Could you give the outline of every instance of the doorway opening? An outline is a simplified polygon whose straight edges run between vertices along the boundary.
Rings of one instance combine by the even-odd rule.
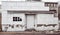
[[[26,29],[33,30],[34,30],[35,26],[35,21],[36,17],[35,19],[36,14],[26,14]]]

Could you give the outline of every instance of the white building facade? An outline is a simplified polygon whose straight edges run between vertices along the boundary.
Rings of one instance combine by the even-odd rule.
[[[43,30],[41,31],[46,30],[58,30],[59,26],[58,21],[58,17],[54,17],[54,13],[53,15],[54,12],[49,12],[49,7],[45,7],[44,4],[44,2],[37,2],[35,1],[31,2],[27,1],[29,2],[25,1],[26,2],[22,1],[2,1],[2,30],[5,31],[25,31],[27,29],[34,29],[38,31]],[[50,24],[55,24],[54,28],[53,26],[46,26],[44,25],[49,25]]]

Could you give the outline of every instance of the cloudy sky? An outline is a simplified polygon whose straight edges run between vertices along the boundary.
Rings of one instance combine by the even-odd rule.
[[[43,0],[41,1],[50,2],[58,2],[60,0]],[[26,1],[24,0],[0,0],[0,5],[1,3],[1,1]]]

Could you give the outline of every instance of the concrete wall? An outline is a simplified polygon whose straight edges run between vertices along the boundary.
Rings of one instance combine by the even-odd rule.
[[[17,14],[19,13],[15,14],[8,14],[7,19],[9,20],[7,22],[10,24],[25,24],[25,15],[26,14],[22,13]],[[22,18],[22,21],[18,22],[20,21],[15,21],[17,22],[13,21],[13,17],[18,17]]]
[[[21,27],[19,28],[16,27],[16,25],[20,24],[19,25],[23,25],[25,27],[25,24],[27,24],[25,23],[25,14],[24,13],[19,13],[19,14],[7,14],[7,16],[3,14],[2,14],[3,16],[2,16],[3,19],[2,19],[2,30],[5,30],[6,28],[5,27],[8,27],[7,31],[23,31],[25,28],[21,29]],[[13,21],[13,17],[19,17],[22,18],[22,21]],[[9,27],[9,25],[14,25],[14,28]],[[4,25],[7,25],[7,26],[4,26]],[[8,25],[7,24],[8,24]]]
[[[59,27],[58,22],[58,18],[56,18],[55,19],[54,14],[39,14],[35,15],[38,16],[36,18],[37,20],[35,24],[36,25],[35,29],[38,30],[50,30],[55,29],[53,30],[58,30]],[[37,27],[37,24],[47,24],[45,25],[52,24],[57,24],[55,27],[49,26],[46,27],[44,26]]]
[[[35,24],[35,28],[36,30],[52,30],[52,29],[58,30],[59,27],[59,25],[58,25],[58,18],[56,18],[54,17],[54,14],[37,14],[37,15],[35,15],[35,23],[34,24]],[[26,25],[25,25],[26,24],[26,19],[25,18],[26,17],[24,13],[18,13],[18,14],[17,13],[16,14],[7,14],[7,18],[6,18],[7,20],[5,20],[3,19],[3,21],[4,23],[3,24],[11,24],[12,25],[14,24],[14,26],[15,28],[12,28],[10,27],[7,29],[7,31],[22,31],[25,30],[25,27]],[[37,24],[46,24],[47,26],[48,24],[57,24],[55,27],[49,26],[48,27],[42,26],[41,27],[37,27]],[[15,15],[16,17],[21,17],[22,18],[22,21],[21,22],[15,22],[13,21],[13,18]],[[16,26],[17,24],[24,25],[24,28],[22,29],[21,28],[16,28]],[[5,30],[5,28],[4,28],[5,26],[2,26],[3,30]],[[6,21],[6,22],[5,21]]]
[[[14,1],[3,1],[2,4],[2,30],[6,30],[5,29],[3,25],[4,24],[23,24],[24,26],[25,22],[25,15],[26,14],[22,13],[17,14],[19,13],[14,14],[10,14],[9,15],[8,10],[10,11],[11,10],[15,11],[13,10],[17,11],[21,11],[19,10],[24,11],[22,10],[29,11],[49,11],[49,7],[45,7],[44,4],[44,2],[26,2]],[[58,18],[54,18],[53,15],[54,14],[37,14],[36,17],[36,22],[34,23],[39,24],[57,24],[58,22]],[[22,22],[13,22],[12,19],[13,16],[18,16],[22,18]],[[16,26],[13,30],[10,26],[9,29],[7,31],[18,31],[21,30],[19,31],[23,30],[22,31],[26,28],[20,29],[22,28],[16,28]],[[40,28],[36,27],[34,28],[38,29],[36,30],[41,29],[43,30],[45,27]],[[56,30],[58,28],[57,26]],[[52,28],[52,27],[51,26],[51,28]],[[19,30],[17,30],[17,29],[18,29]],[[46,30],[47,30],[47,29],[46,28]]]
[[[32,11],[30,10],[37,11],[44,11],[42,10],[46,11],[49,11],[49,7],[45,7],[44,4],[44,2],[26,2],[14,1],[3,1],[2,4],[2,9],[7,10],[28,10]]]
[[[57,24],[58,22],[58,18],[55,19],[54,14],[37,14],[37,24],[41,24],[39,23],[44,24]]]

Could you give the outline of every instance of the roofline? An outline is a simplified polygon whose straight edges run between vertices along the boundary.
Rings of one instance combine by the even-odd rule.
[[[20,11],[22,10],[18,11],[12,10],[8,10],[9,13],[33,13],[37,14],[35,13],[46,14],[54,14],[55,11]]]

